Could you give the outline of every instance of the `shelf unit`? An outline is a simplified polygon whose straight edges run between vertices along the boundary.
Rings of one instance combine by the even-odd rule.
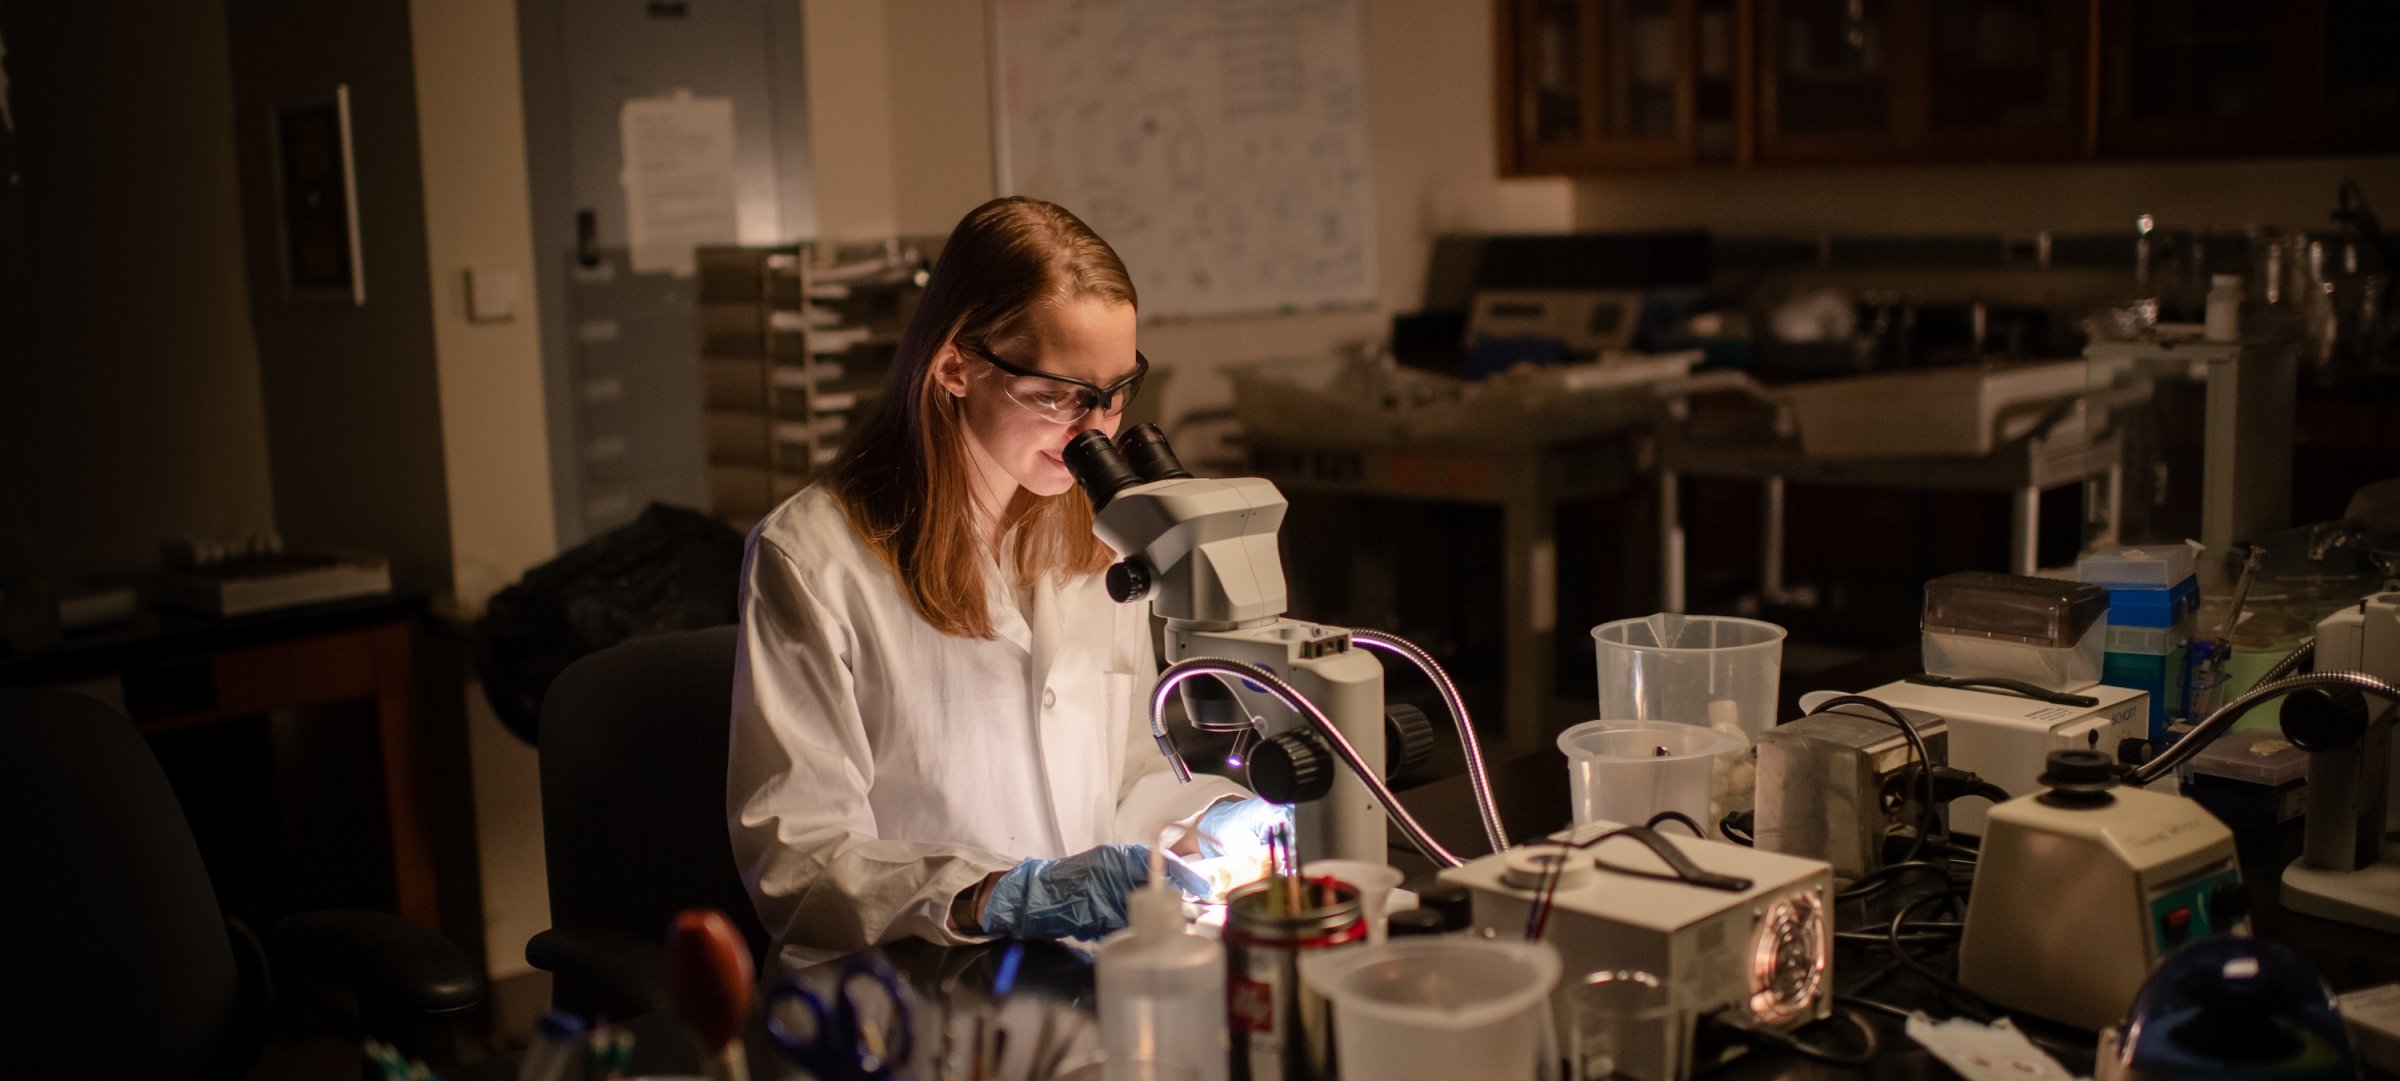
[[[927,262],[914,249],[895,242],[870,251],[831,251],[811,245],[702,248],[699,253],[700,292],[698,314],[711,511],[744,531],[829,466],[844,437],[880,396],[898,338],[921,292]]]

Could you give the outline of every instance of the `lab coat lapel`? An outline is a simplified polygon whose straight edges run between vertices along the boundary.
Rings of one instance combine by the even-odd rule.
[[[1035,636],[1027,621],[1027,614],[1022,611],[1007,570],[997,561],[987,557],[985,567],[987,586],[987,610],[991,613],[993,628],[998,638],[1011,644],[1035,661],[1037,670],[1041,667],[1040,658],[1036,655]]]
[[[1107,790],[1106,763],[1094,758],[1088,739],[1075,739],[1086,727],[1071,721],[1090,710],[1099,688],[1090,686],[1089,658],[1071,658],[1080,628],[1070,625],[1058,579],[1046,575],[1031,591],[1032,675],[1030,690],[1050,806],[1062,844],[1071,850],[1093,843],[1105,830],[1093,821],[1093,793]]]

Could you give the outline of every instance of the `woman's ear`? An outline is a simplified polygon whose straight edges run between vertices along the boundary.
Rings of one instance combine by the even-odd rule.
[[[954,397],[965,397],[968,387],[964,358],[954,341],[946,341],[932,360],[932,376],[940,386]]]

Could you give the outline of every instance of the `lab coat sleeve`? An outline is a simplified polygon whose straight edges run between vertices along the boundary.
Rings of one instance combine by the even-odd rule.
[[[1157,681],[1157,664],[1149,642],[1150,628],[1146,606],[1128,605],[1119,608],[1118,620],[1132,622],[1132,627],[1119,633],[1118,663],[1136,676],[1126,726],[1126,743],[1114,825],[1115,836],[1124,842],[1155,843],[1161,829],[1172,822],[1192,826],[1207,807],[1223,799],[1248,797],[1250,793],[1237,783],[1221,777],[1195,772],[1189,784],[1179,784],[1150,731],[1147,707]]]
[[[874,780],[874,759],[853,673],[860,632],[817,598],[790,559],[766,539],[754,537],[745,564],[730,736],[727,797],[732,848],[763,924],[776,937],[787,965],[811,964],[880,943],[916,936],[949,946],[983,940],[953,932],[947,917],[953,899],[989,873],[1015,866],[1019,860],[973,846],[881,840],[868,794]]]

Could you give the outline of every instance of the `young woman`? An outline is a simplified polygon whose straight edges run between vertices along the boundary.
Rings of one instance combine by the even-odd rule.
[[[827,478],[775,509],[749,535],[731,730],[728,806],[734,851],[783,964],[802,965],[911,935],[951,945],[991,936],[1095,937],[1122,925],[1126,892],[1146,879],[1145,847],[1167,823],[1207,817],[1215,832],[1250,833],[1276,812],[1219,777],[1178,786],[1148,735],[1145,703],[1156,673],[1146,606],[1113,604],[1096,575],[1113,557],[1092,532],[1092,509],[1060,458],[1069,439],[1093,427],[1113,435],[1148,366],[1136,348],[1136,292],[1115,252],[1072,214],[1050,203],[1010,197],[971,210],[952,233],[899,343],[883,405],[851,437]]]

